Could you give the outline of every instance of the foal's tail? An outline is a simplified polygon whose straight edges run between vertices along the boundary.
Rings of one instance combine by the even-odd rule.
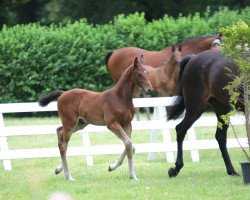
[[[172,106],[166,108],[167,114],[167,120],[174,120],[176,119],[184,112],[185,108],[184,99],[182,89],[182,83],[181,85],[182,79],[182,75],[184,70],[186,66],[189,61],[194,55],[189,55],[182,59],[182,61],[180,63],[179,80],[179,89],[177,97],[176,97]]]
[[[43,107],[47,106],[49,103],[55,100],[65,92],[61,90],[57,90],[53,92],[52,92],[48,95],[44,97],[38,101],[38,104]]]

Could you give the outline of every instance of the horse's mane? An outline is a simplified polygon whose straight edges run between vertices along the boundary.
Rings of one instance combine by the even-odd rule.
[[[215,35],[205,36],[201,36],[189,39],[188,39],[176,44],[177,45],[183,45],[185,43],[189,42],[193,42],[195,40],[201,40],[214,37],[217,36],[216,33]]]

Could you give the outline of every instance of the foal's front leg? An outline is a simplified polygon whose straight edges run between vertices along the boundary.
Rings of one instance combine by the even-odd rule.
[[[116,122],[116,123],[109,124],[107,127],[114,133],[123,141],[125,145],[125,149],[124,151],[119,158],[115,163],[109,166],[109,171],[111,171],[115,169],[122,164],[123,161],[125,157],[126,154],[128,158],[129,171],[130,177],[130,178],[134,180],[137,180],[136,174],[135,174],[134,170],[132,157],[133,155],[132,142],[130,138],[131,136],[132,127],[131,123],[125,128],[125,132],[124,130],[119,123]]]

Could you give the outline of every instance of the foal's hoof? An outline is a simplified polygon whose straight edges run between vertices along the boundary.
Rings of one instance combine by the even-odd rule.
[[[177,176],[178,174],[175,169],[176,168],[170,168],[168,172],[169,176],[169,178],[172,178]]]
[[[63,170],[56,168],[55,171],[56,176],[58,174]]]
[[[109,165],[108,171],[111,172],[112,170],[110,166]]]
[[[130,177],[131,180],[137,181],[138,179],[136,176],[134,177]]]

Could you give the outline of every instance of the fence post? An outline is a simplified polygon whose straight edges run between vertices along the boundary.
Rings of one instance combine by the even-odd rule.
[[[170,130],[168,129],[163,129],[162,131],[164,143],[166,146],[171,143],[171,137]],[[162,123],[167,123],[166,118],[166,108],[164,107],[159,107],[160,111],[160,118],[162,121]],[[169,163],[173,163],[175,161],[174,154],[173,152],[166,152],[166,156],[167,160]]]
[[[151,132],[150,139],[150,143],[155,143],[157,142],[158,134],[159,130],[152,130]],[[153,120],[159,120],[160,118],[160,114],[159,107],[154,107]],[[148,155],[148,160],[151,161],[155,160],[156,156],[156,153],[154,152],[149,152]]]
[[[186,132],[188,133],[188,137],[190,146],[195,147],[196,145],[196,137],[194,127],[192,127]],[[198,150],[196,150],[195,148],[191,150],[191,153],[192,161],[196,161],[195,162],[199,161],[199,155]]]
[[[84,132],[83,134],[82,132],[82,137],[84,148],[85,146],[88,152],[88,147],[90,147],[91,143],[90,145],[89,133]],[[86,158],[87,166],[93,166],[93,156],[88,156],[87,154]]]
[[[3,115],[4,114],[0,113],[0,149],[3,155],[8,155],[8,149],[7,138],[6,136],[2,137],[1,136],[1,132],[3,132],[4,126]],[[9,160],[3,160],[3,165],[5,170],[9,171],[12,170],[11,163],[11,161]]]
[[[165,107],[154,107],[153,120],[159,120],[163,122],[161,123],[166,123],[166,112]],[[171,137],[169,129],[163,129],[162,132],[163,136],[164,144],[167,145],[170,143],[171,143]],[[159,130],[152,130],[151,133],[150,139],[150,143],[155,143],[157,142],[157,138],[158,136]],[[166,152],[166,157],[168,162],[174,162],[174,156],[173,152]],[[150,152],[148,155],[148,160],[151,161],[156,159],[156,153],[154,152]]]

